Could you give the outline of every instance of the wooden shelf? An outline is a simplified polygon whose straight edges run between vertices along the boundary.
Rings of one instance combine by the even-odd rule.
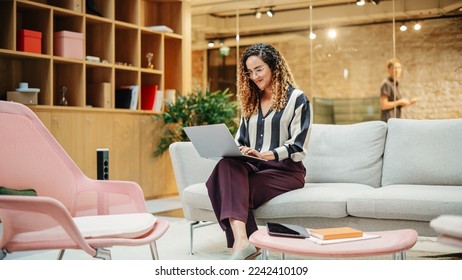
[[[179,92],[185,92],[182,81],[183,33],[182,11],[183,1],[177,0],[95,0],[95,6],[100,15],[94,14],[87,9],[85,1],[67,0],[31,1],[17,0],[15,1],[0,1],[1,30],[0,39],[0,61],[5,62],[13,72],[0,89],[0,99],[4,99],[7,91],[15,89],[20,82],[28,82],[30,87],[40,88],[39,106],[54,106],[59,104],[57,99],[63,85],[68,88],[69,107],[87,108],[86,93],[89,84],[100,83],[109,83],[111,87],[111,98],[115,99],[115,88],[127,84],[141,86],[156,83],[161,90],[173,88]],[[84,34],[83,45],[85,56],[99,57],[100,62],[94,62],[63,57],[55,54],[53,33],[60,31],[70,31]],[[41,54],[23,52],[17,50],[18,31],[24,29],[42,32]],[[174,30],[174,34],[150,30],[149,26],[166,26]],[[147,68],[147,53],[153,53],[152,68]],[[137,109],[140,109],[140,96]]]

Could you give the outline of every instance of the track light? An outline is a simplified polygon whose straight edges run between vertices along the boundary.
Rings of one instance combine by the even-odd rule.
[[[260,11],[257,9],[256,8],[255,17],[258,19],[260,19],[262,15],[261,11]]]
[[[271,18],[272,17],[274,16],[274,13],[272,9],[273,9],[273,6],[269,6],[271,7],[267,7],[269,8],[266,13],[267,13],[267,16]]]
[[[421,29],[421,27],[420,23],[415,23],[413,27],[415,31],[416,30],[417,31]]]
[[[404,32],[405,31],[407,30],[407,26],[403,23],[400,27],[400,31]]]
[[[357,0],[356,3],[356,5],[361,6],[365,5],[365,3],[366,5],[365,0]]]
[[[208,47],[211,48],[215,46],[215,44],[213,40],[210,40],[208,43]]]
[[[378,5],[380,2],[380,0],[371,0],[371,1],[373,4]]]

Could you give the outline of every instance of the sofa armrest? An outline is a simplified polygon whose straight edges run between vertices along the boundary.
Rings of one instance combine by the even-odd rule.
[[[170,145],[169,150],[177,186],[181,200],[184,189],[191,185],[206,182],[218,161],[207,159],[200,157],[191,142],[175,142]]]

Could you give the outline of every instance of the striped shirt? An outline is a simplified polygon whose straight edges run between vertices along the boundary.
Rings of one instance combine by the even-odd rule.
[[[312,120],[311,115],[311,105],[308,99],[300,89],[289,88],[288,98],[286,106],[283,110],[277,112],[270,109],[266,116],[263,116],[260,106],[257,114],[252,115],[248,121],[242,118],[235,139],[238,145],[250,147],[260,152],[273,151],[277,162],[289,158],[297,162],[302,160],[306,156]]]

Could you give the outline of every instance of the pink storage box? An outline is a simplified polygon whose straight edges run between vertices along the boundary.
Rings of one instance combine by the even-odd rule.
[[[17,47],[18,51],[22,51],[36,53],[41,54],[41,43],[42,33],[38,31],[29,30],[23,29],[19,30],[18,29],[17,40]]]
[[[60,56],[68,58],[80,59],[84,59],[84,37],[83,33],[74,32],[68,31],[60,31],[54,33],[54,55]]]

